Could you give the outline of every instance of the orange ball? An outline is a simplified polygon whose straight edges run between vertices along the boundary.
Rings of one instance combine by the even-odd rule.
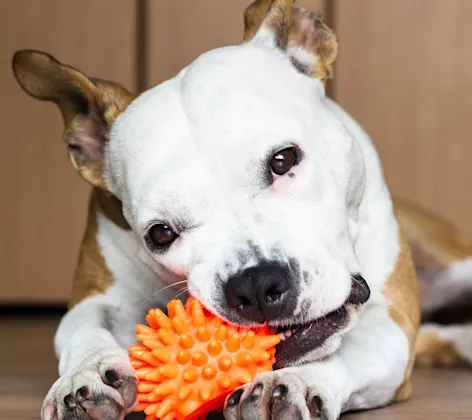
[[[137,338],[142,344],[133,345],[130,349],[130,359],[139,379],[138,390],[138,404],[134,411],[144,411],[147,416],[145,420],[196,420],[205,418],[210,411],[221,409],[227,396],[236,388],[251,381],[260,373],[271,370],[275,361],[275,347],[280,341],[279,336],[270,334],[268,327],[253,329],[233,326],[206,311],[197,300],[190,298],[185,309],[182,301],[174,300],[168,304],[168,317],[159,309],[151,309],[145,319],[150,326],[137,325]]]

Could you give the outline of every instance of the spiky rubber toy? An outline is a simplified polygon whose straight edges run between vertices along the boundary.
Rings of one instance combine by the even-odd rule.
[[[173,300],[168,305],[168,316],[158,308],[150,310],[146,318],[148,325],[137,325],[137,338],[143,344],[136,344],[130,348],[130,358],[139,378],[138,391],[138,403],[134,411],[144,411],[147,416],[145,420],[191,420],[204,419],[210,411],[221,409],[227,396],[240,385],[251,382],[257,374],[271,370],[275,360],[275,347],[281,339],[276,335],[271,335],[268,328],[251,329],[232,326],[205,310],[197,300],[190,298],[185,308],[181,301]]]

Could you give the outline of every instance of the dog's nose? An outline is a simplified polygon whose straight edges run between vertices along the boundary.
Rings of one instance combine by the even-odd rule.
[[[267,321],[274,320],[279,317],[287,317],[287,312],[291,307],[295,308],[297,296],[291,289],[291,275],[289,267],[275,262],[271,262],[248,268],[230,278],[225,287],[226,300],[230,308],[236,309],[240,316],[244,318],[261,324]]]

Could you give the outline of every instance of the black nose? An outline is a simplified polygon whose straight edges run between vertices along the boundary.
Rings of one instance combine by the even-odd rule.
[[[285,317],[295,309],[297,294],[292,286],[292,275],[289,267],[276,262],[267,262],[254,267],[248,268],[234,276],[230,277],[225,287],[226,300],[230,308],[235,309],[241,317],[261,324],[265,322]]]

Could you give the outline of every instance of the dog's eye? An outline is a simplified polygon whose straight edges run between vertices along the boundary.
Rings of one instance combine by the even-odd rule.
[[[272,156],[270,162],[270,166],[273,173],[280,176],[285,174],[293,167],[299,163],[298,154],[298,150],[294,147],[290,147],[279,151]]]
[[[179,235],[168,225],[163,223],[153,225],[149,230],[146,239],[147,244],[150,249],[154,251],[162,250],[168,247],[177,239]]]

